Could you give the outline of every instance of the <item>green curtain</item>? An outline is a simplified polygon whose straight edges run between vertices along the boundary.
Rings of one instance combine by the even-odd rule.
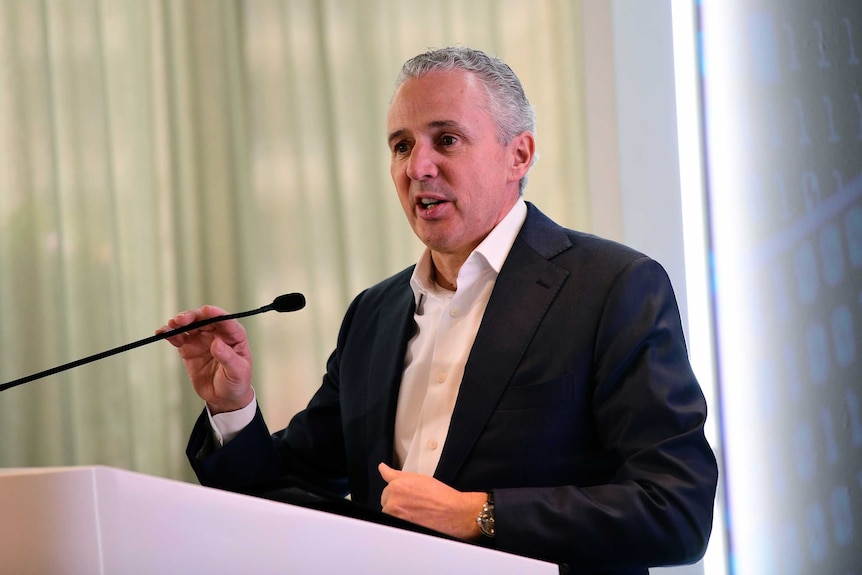
[[[532,173],[526,197],[565,225],[589,230],[585,169],[580,2],[565,0],[339,0],[0,0],[0,380],[4,382],[148,336],[176,312],[210,302],[233,312],[257,307],[288,291],[305,292],[309,306],[293,315],[265,315],[245,320],[255,354],[255,386],[270,426],[283,427],[316,389],[347,303],[362,289],[414,262],[421,249],[406,223],[389,178],[384,118],[401,61],[430,47],[464,43],[499,55],[517,71],[537,111],[540,160]],[[161,342],[0,393],[0,467],[107,465],[173,478],[191,479],[184,453],[187,434],[202,405],[186,381],[179,358],[169,345]]]

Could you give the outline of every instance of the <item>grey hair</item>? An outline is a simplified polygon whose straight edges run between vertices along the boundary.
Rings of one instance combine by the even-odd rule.
[[[518,135],[526,131],[535,134],[535,111],[527,99],[520,80],[510,67],[500,59],[471,48],[458,46],[429,50],[406,61],[403,65],[396,81],[396,88],[409,79],[418,79],[431,72],[442,71],[464,70],[475,75],[485,89],[489,97],[490,111],[497,125],[497,137],[501,144],[507,144]],[[522,195],[528,181],[526,173],[519,183],[519,191]],[[538,158],[534,154],[533,163]]]

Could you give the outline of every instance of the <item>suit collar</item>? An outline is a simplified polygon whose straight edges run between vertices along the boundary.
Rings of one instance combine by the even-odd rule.
[[[523,241],[543,258],[549,260],[572,246],[572,242],[565,230],[545,215],[533,203],[527,202],[528,213],[524,224],[518,236]]]

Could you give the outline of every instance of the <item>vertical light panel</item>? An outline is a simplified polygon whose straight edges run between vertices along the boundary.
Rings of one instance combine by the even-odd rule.
[[[720,460],[721,444],[718,396],[716,392],[713,327],[708,262],[709,244],[704,184],[702,132],[700,121],[699,75],[696,16],[694,0],[672,0],[674,61],[681,198],[683,228],[690,359],[709,406],[709,416],[706,431],[707,437]],[[723,491],[719,490],[710,542],[703,564],[705,575],[724,575],[727,571]]]

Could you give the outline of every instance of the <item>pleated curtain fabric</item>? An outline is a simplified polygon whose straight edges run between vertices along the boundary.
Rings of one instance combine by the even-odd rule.
[[[464,44],[501,56],[518,73],[537,112],[539,158],[525,196],[563,224],[590,230],[585,164],[580,1],[563,0],[233,0],[0,0],[0,380],[4,382],[148,336],[176,312],[209,303],[233,312],[257,307],[286,292],[305,292],[309,306],[295,314],[258,316],[245,321],[253,345],[255,387],[271,427],[283,427],[317,387],[347,304],[362,289],[414,262],[422,249],[405,220],[389,177],[384,120],[401,62],[431,47]],[[192,478],[183,452],[188,432],[202,404],[187,382],[179,357],[163,342],[0,393],[0,467],[107,465],[188,481]]]

